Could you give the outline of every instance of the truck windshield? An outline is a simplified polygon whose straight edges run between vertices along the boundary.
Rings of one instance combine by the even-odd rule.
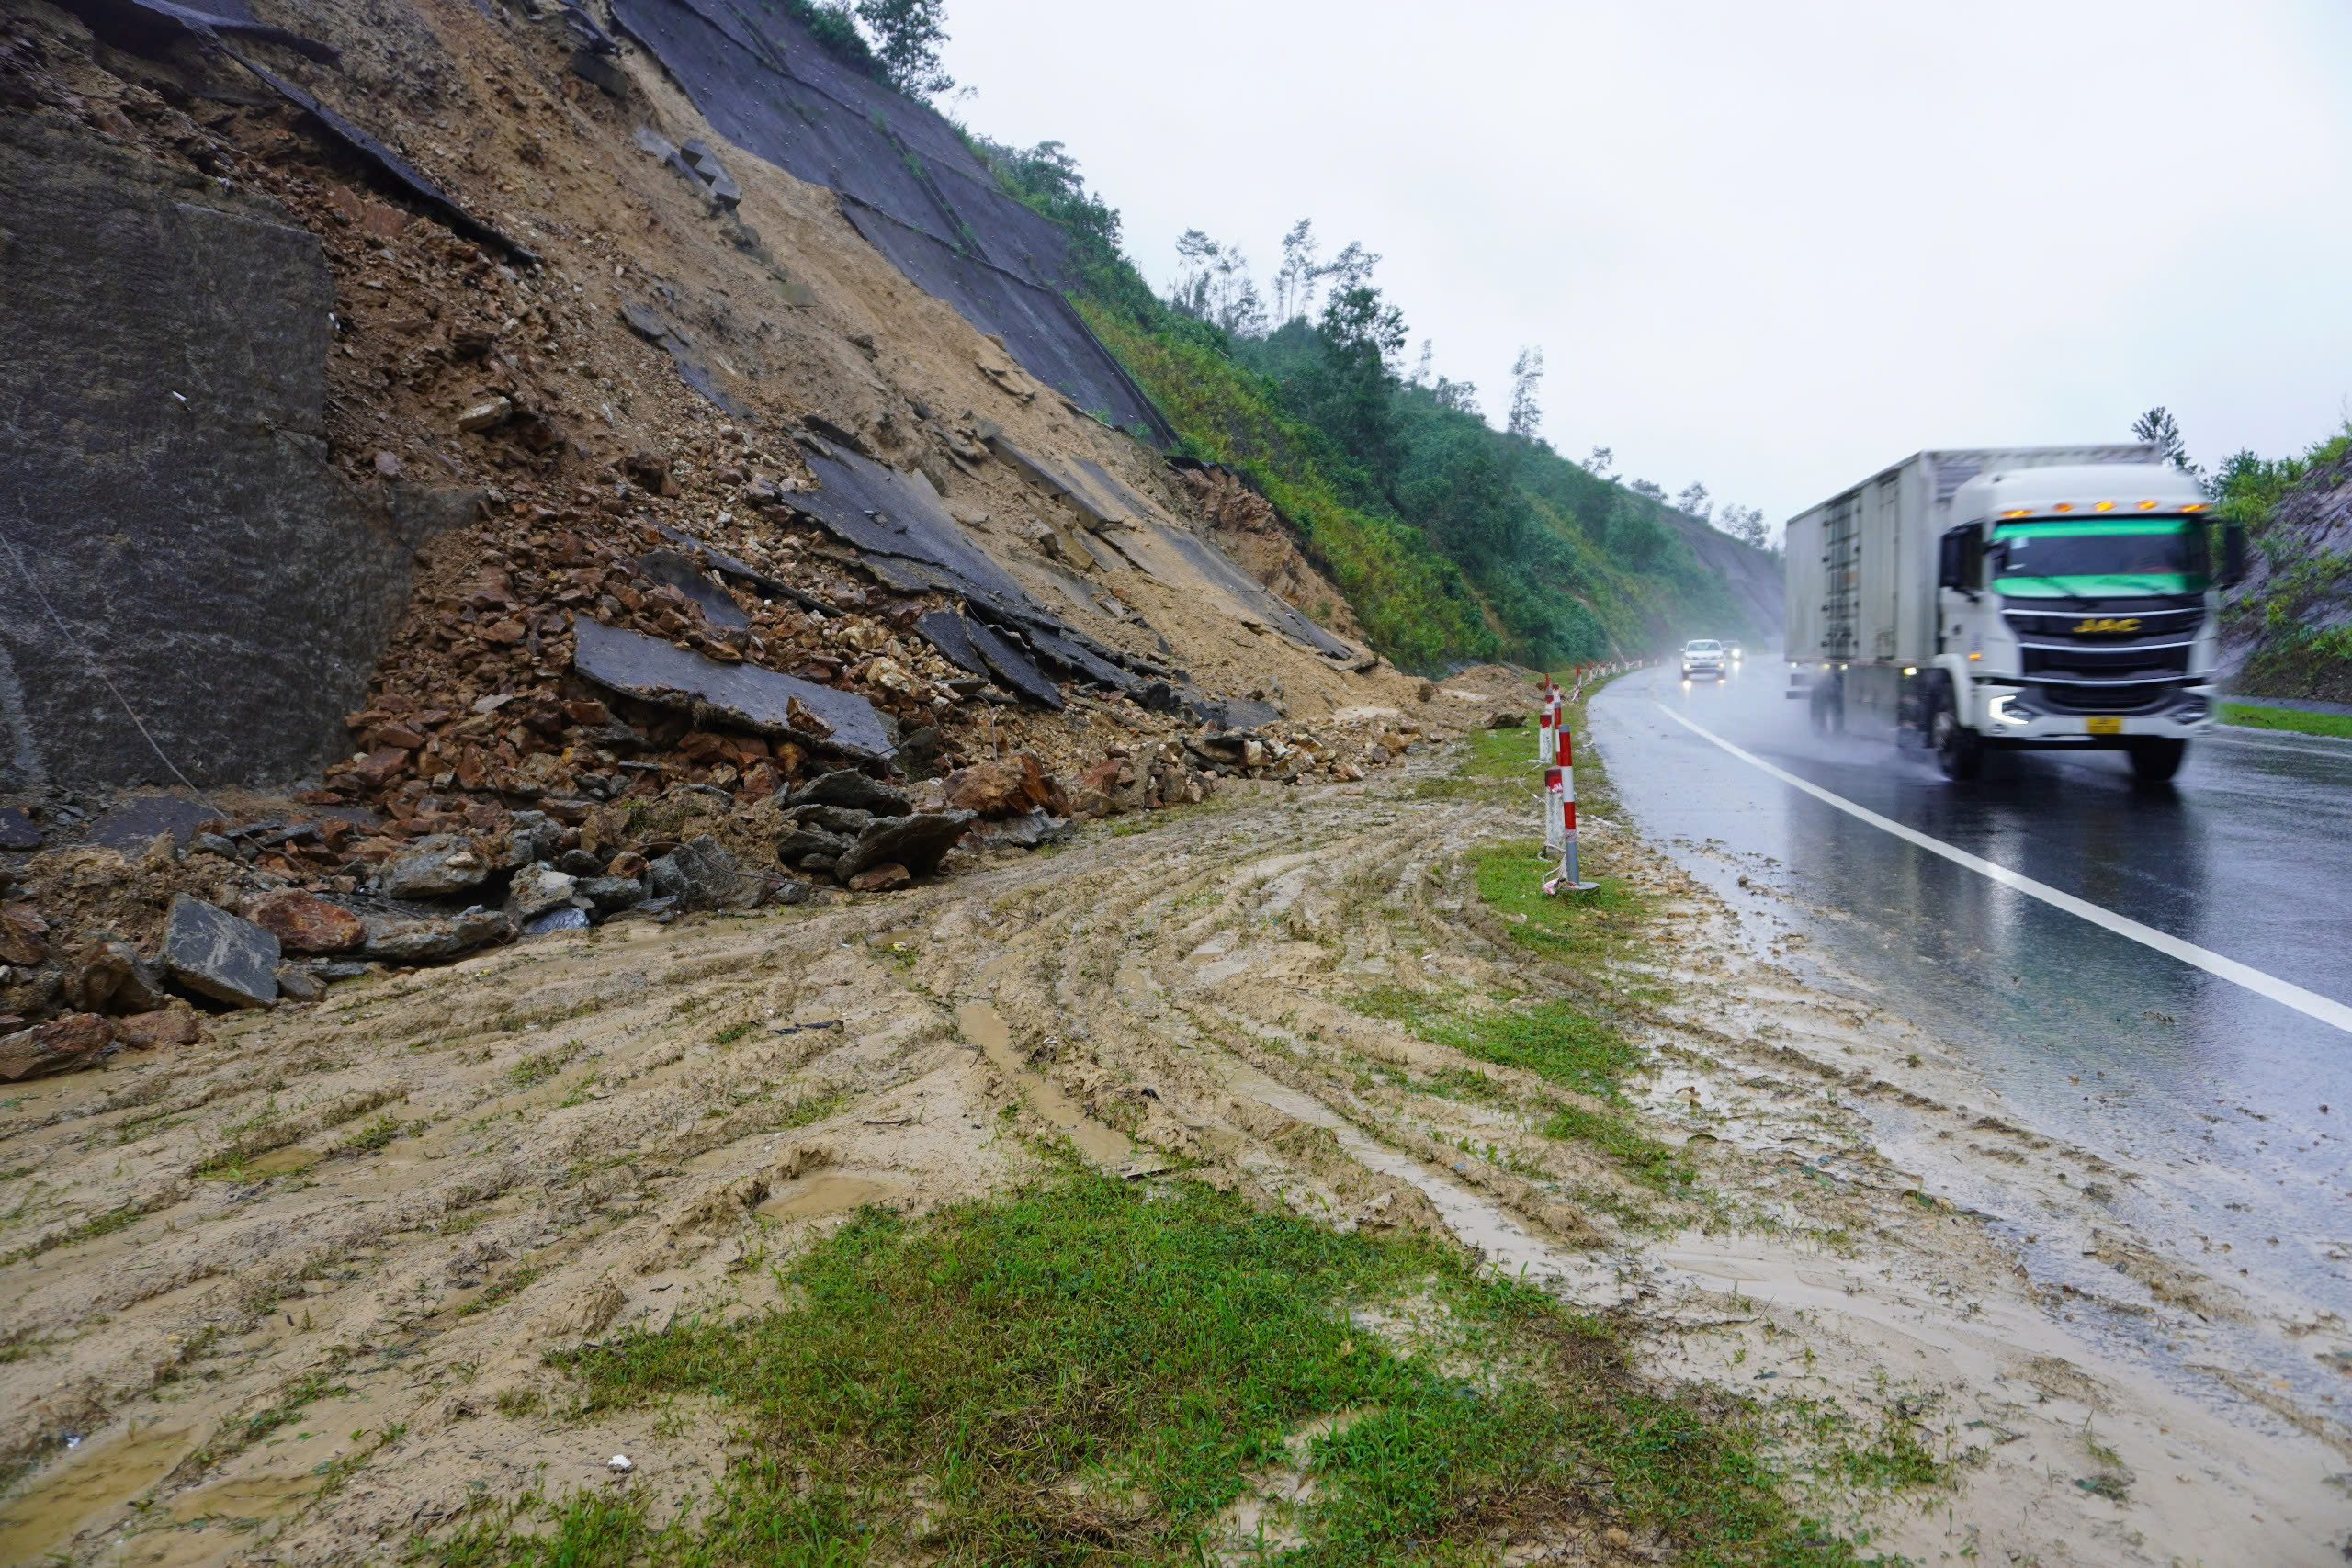
[[[1994,588],[2000,593],[2019,597],[2176,594],[2204,592],[2211,578],[2205,527],[2199,520],[2175,518],[2136,518],[2127,520],[2018,524],[2000,526],[1994,534]]]

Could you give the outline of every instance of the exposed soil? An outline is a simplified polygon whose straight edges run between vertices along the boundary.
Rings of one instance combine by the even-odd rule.
[[[754,1312],[779,1300],[773,1267],[862,1201],[921,1210],[1034,1174],[1040,1137],[1141,1180],[1166,1166],[1344,1226],[1410,1226],[1453,1238],[1577,1301],[1635,1314],[1654,1375],[1826,1402],[1870,1429],[1898,1421],[1951,1467],[1947,1485],[1857,1499],[1874,1547],[1924,1561],[2317,1563],[2335,1560],[2352,1507],[2318,1481],[2347,1466],[2336,1435],[2231,1416],[2089,1350],[1983,1224],[1924,1194],[1873,1148],[1862,1102],[1896,1095],[1918,1123],[1984,1142],[2027,1142],[1929,1042],[1747,951],[1705,892],[1618,828],[1588,818],[1584,863],[1655,899],[1649,941],[1606,964],[1574,969],[1530,955],[1477,895],[1468,853],[1525,834],[1533,807],[1438,779],[1447,762],[1418,758],[1380,782],[1305,788],[1238,782],[1209,804],[1093,826],[1058,855],[998,858],[961,878],[883,900],[548,936],[445,969],[350,982],[320,1005],[230,1020],[202,1045],[24,1088],[0,1124],[8,1214],[0,1340],[12,1348],[0,1443],[28,1472],[0,1516],[0,1556],[116,1562],[356,1562],[384,1557],[488,1493],[629,1485],[681,1497],[724,1462],[724,1434],[677,1413],[574,1421],[547,1352],[684,1314]],[[1647,1049],[1645,1129],[1697,1168],[1695,1187],[1663,1196],[1591,1145],[1539,1135],[1528,1111],[1550,1087],[1516,1069],[1476,1063],[1360,1009],[1368,991],[1573,998],[1626,1021]],[[1449,1070],[1478,1067],[1490,1089],[1475,1099],[1440,1093]],[[2226,1308],[2220,1287],[2183,1277],[2165,1286]]]

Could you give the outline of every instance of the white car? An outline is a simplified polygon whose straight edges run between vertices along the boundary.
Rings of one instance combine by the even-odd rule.
[[[1682,676],[1686,681],[1704,675],[1720,682],[1726,678],[1728,659],[1724,644],[1714,639],[1696,639],[1684,644],[1680,656]]]

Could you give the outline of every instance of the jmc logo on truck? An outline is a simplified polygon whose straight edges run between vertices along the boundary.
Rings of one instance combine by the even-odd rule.
[[[2139,617],[2110,618],[2103,617],[2094,617],[2079,620],[2073,629],[2076,635],[2121,635],[2134,633],[2140,629],[2142,623]]]

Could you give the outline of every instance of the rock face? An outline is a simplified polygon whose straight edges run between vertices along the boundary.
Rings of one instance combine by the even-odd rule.
[[[47,598],[80,649],[14,584],[0,621],[0,791],[55,784],[172,782],[157,747],[198,784],[290,781],[345,750],[341,716],[357,704],[407,596],[413,544],[389,516],[362,506],[326,465],[325,365],[335,299],[319,241],[266,203],[174,176],[137,157],[13,114],[0,118],[0,210],[8,214],[9,322],[0,338],[0,469],[16,509],[8,525]],[[99,675],[133,699],[156,744],[152,747]]]
[[[170,979],[181,987],[233,1007],[259,1007],[274,1002],[279,993],[275,973],[282,956],[278,939],[261,927],[183,894],[175,897],[169,910],[164,942],[164,965]]]
[[[897,863],[912,875],[929,875],[966,832],[975,814],[959,810],[936,813],[918,813],[899,818],[877,818],[862,831],[854,848],[837,863],[834,874],[853,886],[860,873],[886,863]]]

